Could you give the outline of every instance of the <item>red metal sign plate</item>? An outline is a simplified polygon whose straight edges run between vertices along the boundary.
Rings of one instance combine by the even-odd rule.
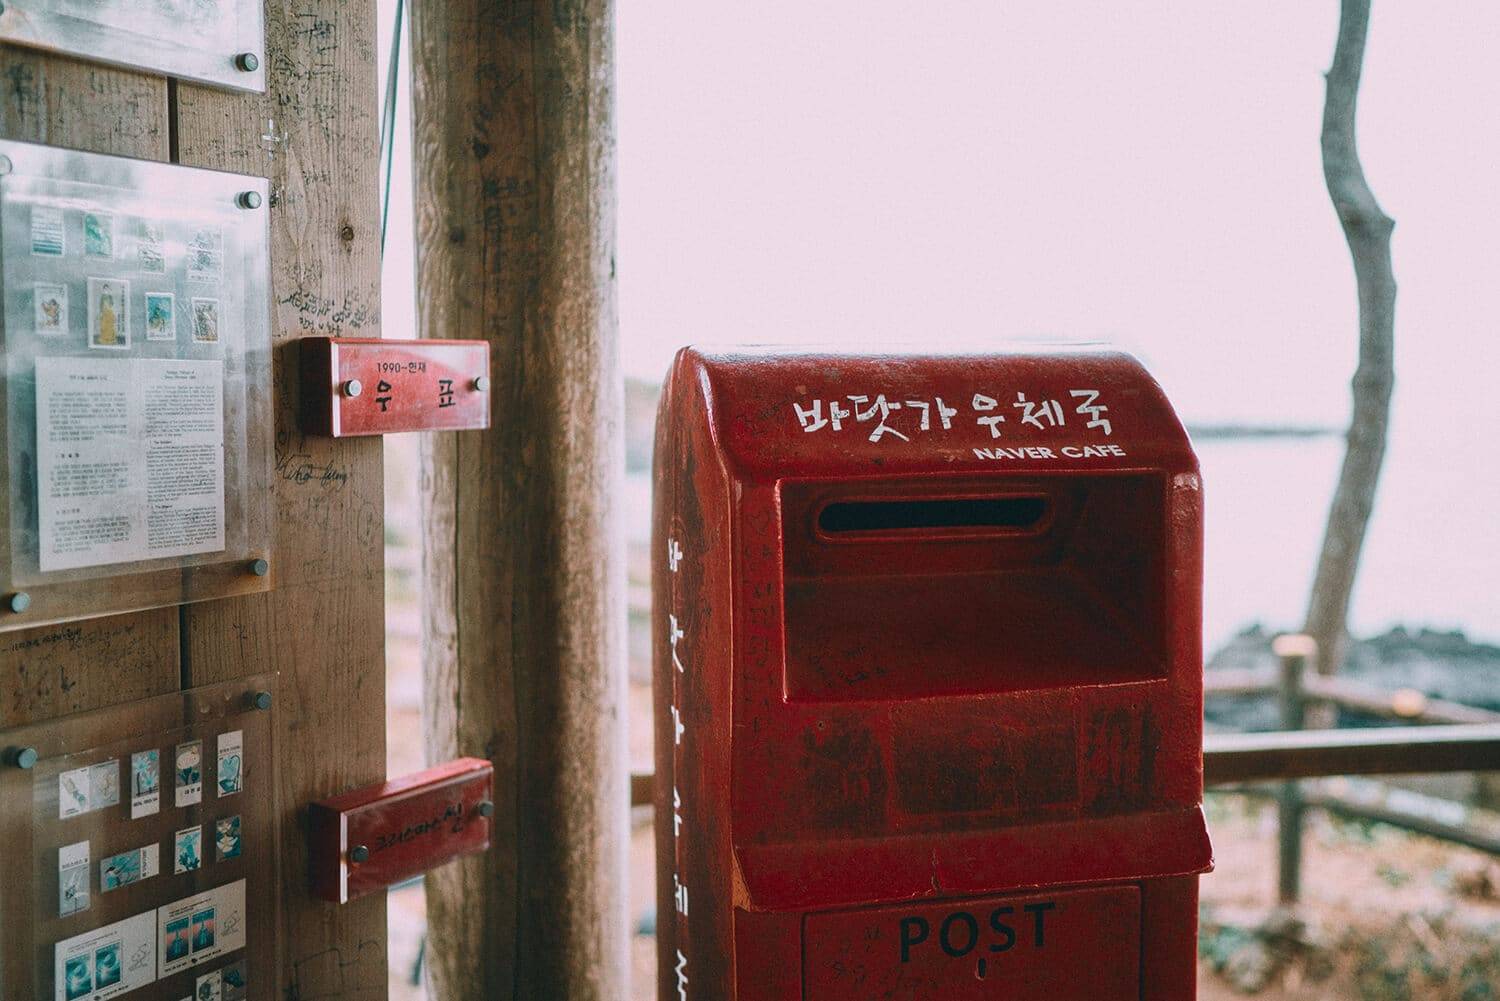
[[[916,904],[865,910],[814,914],[805,919],[807,1001],[855,998],[899,998],[903,1001],[962,1001],[1013,997],[1044,998],[1048,1001],[1133,1001],[1139,997],[1140,893],[1136,886],[1048,892],[1026,896]]]
[[[481,804],[491,804],[493,769],[487,760],[463,758],[404,778],[357,790],[312,805],[314,886],[315,896],[341,903],[390,886],[463,855],[489,848],[491,822]]]
[[[307,338],[301,342],[305,417],[309,431],[338,437],[436,430],[483,429],[490,425],[489,346],[486,341]]]

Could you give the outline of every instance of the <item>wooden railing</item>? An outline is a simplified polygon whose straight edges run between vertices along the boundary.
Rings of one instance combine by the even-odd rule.
[[[1204,785],[1255,796],[1271,796],[1277,800],[1279,820],[1279,889],[1283,902],[1294,902],[1299,894],[1303,821],[1310,808],[1349,818],[1377,821],[1500,855],[1500,833],[1349,795],[1321,786],[1306,787],[1300,780],[1326,777],[1500,771],[1500,713],[1434,698],[1412,689],[1390,692],[1342,677],[1306,676],[1307,665],[1314,662],[1315,647],[1307,636],[1280,636],[1273,646],[1280,665],[1277,671],[1216,670],[1206,677],[1205,694],[1278,694],[1282,731],[1255,733],[1208,733],[1204,740]],[[1304,730],[1308,705],[1333,705],[1376,717],[1406,721],[1413,725],[1360,729]],[[630,782],[632,806],[648,806],[653,800],[655,776],[636,772]]]
[[[1262,733],[1217,733],[1204,737],[1205,785],[1214,786],[1328,776],[1414,774],[1500,770],[1500,723],[1464,725],[1391,727],[1372,729],[1303,730]]]

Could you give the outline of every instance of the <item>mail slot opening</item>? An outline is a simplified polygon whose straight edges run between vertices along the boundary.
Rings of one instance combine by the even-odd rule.
[[[1036,496],[1018,497],[842,501],[827,504],[818,514],[818,528],[830,534],[872,532],[919,532],[925,530],[1027,530],[1039,527],[1047,511],[1046,499]]]
[[[1106,474],[1007,481],[832,484],[788,481],[782,483],[786,694],[796,701],[918,698],[1137,681],[1165,676],[1165,485],[1159,475]]]

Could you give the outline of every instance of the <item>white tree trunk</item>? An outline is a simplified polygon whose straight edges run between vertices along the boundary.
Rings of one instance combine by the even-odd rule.
[[[1359,358],[1352,385],[1353,408],[1344,461],[1329,514],[1304,628],[1318,643],[1318,670],[1325,675],[1336,672],[1344,656],[1348,608],[1385,451],[1393,381],[1393,331],[1396,288],[1389,244],[1394,222],[1382,211],[1368,185],[1358,157],[1355,136],[1356,105],[1369,20],[1370,0],[1342,0],[1340,23],[1332,66],[1328,74],[1321,140],[1325,182],[1353,257],[1358,302]]]

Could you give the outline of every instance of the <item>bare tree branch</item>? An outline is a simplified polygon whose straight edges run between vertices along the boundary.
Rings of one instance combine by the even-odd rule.
[[[1359,360],[1352,384],[1353,410],[1343,465],[1331,506],[1304,627],[1319,643],[1318,670],[1326,675],[1336,672],[1343,659],[1348,608],[1385,451],[1394,376],[1393,359],[1395,284],[1389,242],[1394,223],[1380,208],[1365,178],[1356,147],[1356,105],[1369,22],[1370,0],[1342,0],[1340,22],[1332,66],[1328,73],[1321,139],[1324,179],[1353,258],[1358,301]]]

